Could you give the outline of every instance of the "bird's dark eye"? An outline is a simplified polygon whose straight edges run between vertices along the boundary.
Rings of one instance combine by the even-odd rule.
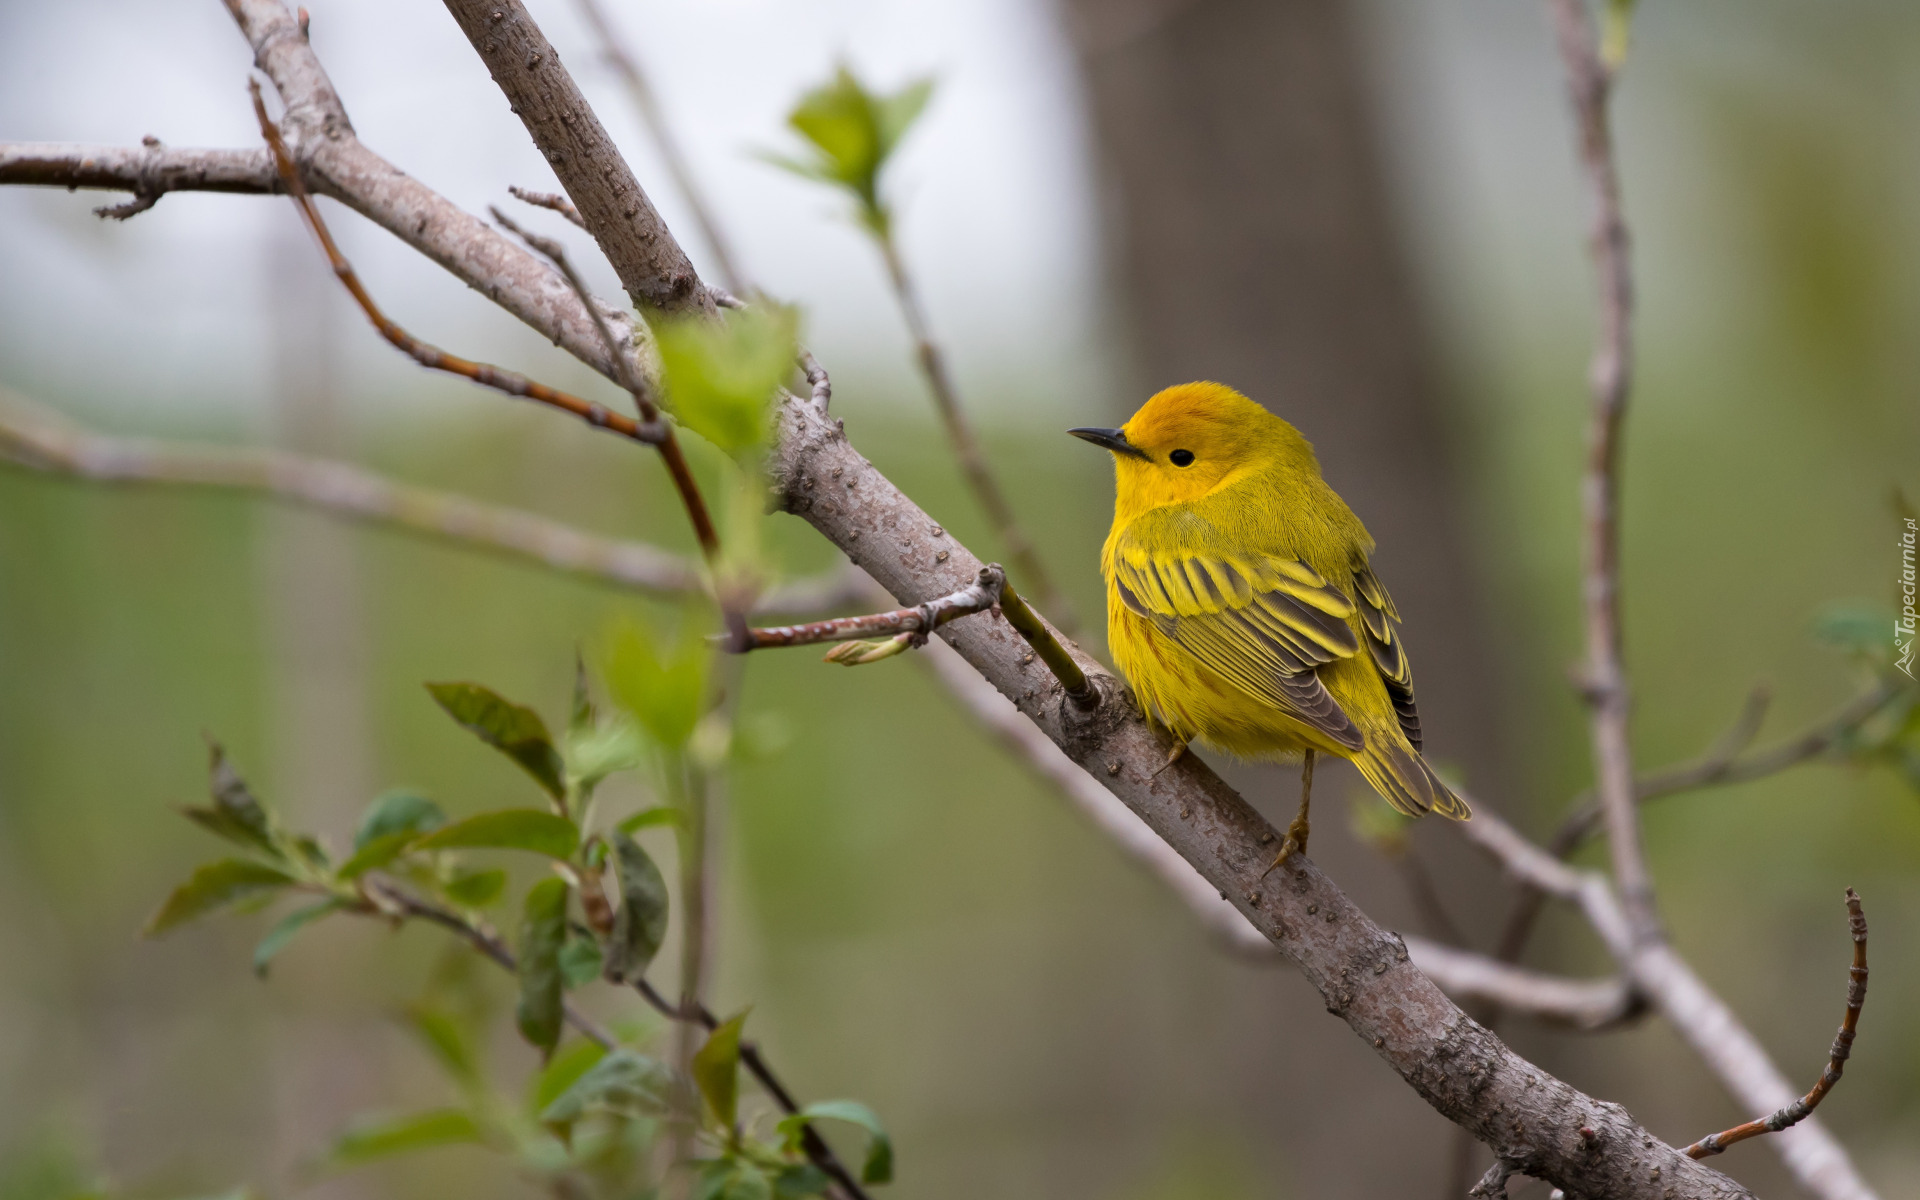
[[[1183,449],[1174,449],[1169,456],[1170,460],[1176,467],[1188,467],[1195,461],[1195,456],[1191,451]]]

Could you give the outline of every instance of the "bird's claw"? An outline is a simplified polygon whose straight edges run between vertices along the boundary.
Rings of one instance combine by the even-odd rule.
[[[1149,778],[1155,779],[1184,757],[1187,751],[1187,745],[1185,741],[1175,743],[1161,767],[1156,769]]]

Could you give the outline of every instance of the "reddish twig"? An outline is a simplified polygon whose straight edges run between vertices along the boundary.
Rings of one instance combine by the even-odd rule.
[[[658,443],[665,431],[663,425],[645,425],[601,405],[538,383],[507,369],[454,356],[417,339],[381,311],[339,249],[304,184],[276,124],[268,116],[257,81],[248,80],[255,111],[283,184],[325,253],[334,272],[384,339],[425,367],[458,375],[512,396],[530,399],[576,415],[591,425],[641,442]]]
[[[848,641],[882,635],[892,635],[909,639],[913,645],[923,644],[929,633],[952,620],[989,609],[1002,600],[1005,574],[997,564],[989,564],[979,571],[974,584],[914,607],[795,625],[746,629],[742,641],[730,641],[725,647],[731,652],[741,653],[753,650]]]
[[[585,223],[578,211],[565,196],[555,193],[540,193],[511,184],[507,190],[512,195],[528,204],[556,212],[578,228],[585,229]]]
[[[1845,1063],[1850,1055],[1867,990],[1868,972],[1866,953],[1868,932],[1861,901],[1854,889],[1849,886],[1845,894],[1854,949],[1844,1017],[1830,1051],[1829,1063],[1820,1078],[1806,1095],[1764,1118],[1752,1121],[1704,1138],[1685,1149],[1687,1156],[1697,1159],[1719,1154],[1732,1144],[1765,1134],[1781,1131],[1802,1121],[1816,1108],[1841,1078]]]
[[[661,430],[656,446],[686,510],[704,555],[711,561],[719,555],[719,539],[707,506],[670,425],[661,419],[657,402],[648,384],[627,355],[622,353],[612,330],[559,242],[523,230],[496,207],[490,210],[496,221],[554,263],[589,313],[605,349],[615,365],[618,382],[630,392],[643,425]]]

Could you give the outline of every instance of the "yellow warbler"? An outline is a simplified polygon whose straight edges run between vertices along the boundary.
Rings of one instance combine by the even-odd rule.
[[[1344,501],[1324,482],[1311,445],[1294,427],[1227,386],[1200,381],[1158,392],[1120,429],[1078,428],[1069,432],[1112,452],[1116,467],[1116,514],[1101,560],[1108,591],[1109,648],[1149,716],[1177,737],[1176,759],[1190,738],[1247,759],[1304,759],[1301,806],[1274,865],[1306,845],[1313,762],[1318,752],[1347,758],[1394,808],[1413,817],[1431,811],[1464,821],[1471,813],[1423,759],[1410,667],[1399,632],[1399,614],[1368,563],[1375,542]]]

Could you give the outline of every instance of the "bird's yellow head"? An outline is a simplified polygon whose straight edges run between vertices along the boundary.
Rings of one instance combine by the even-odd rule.
[[[1170,387],[1154,395],[1120,429],[1076,428],[1069,433],[1112,451],[1116,467],[1116,517],[1123,521],[1156,507],[1197,501],[1255,471],[1283,471],[1301,478],[1318,478],[1319,470],[1311,447],[1296,429],[1232,388],[1213,382],[1197,382]]]

